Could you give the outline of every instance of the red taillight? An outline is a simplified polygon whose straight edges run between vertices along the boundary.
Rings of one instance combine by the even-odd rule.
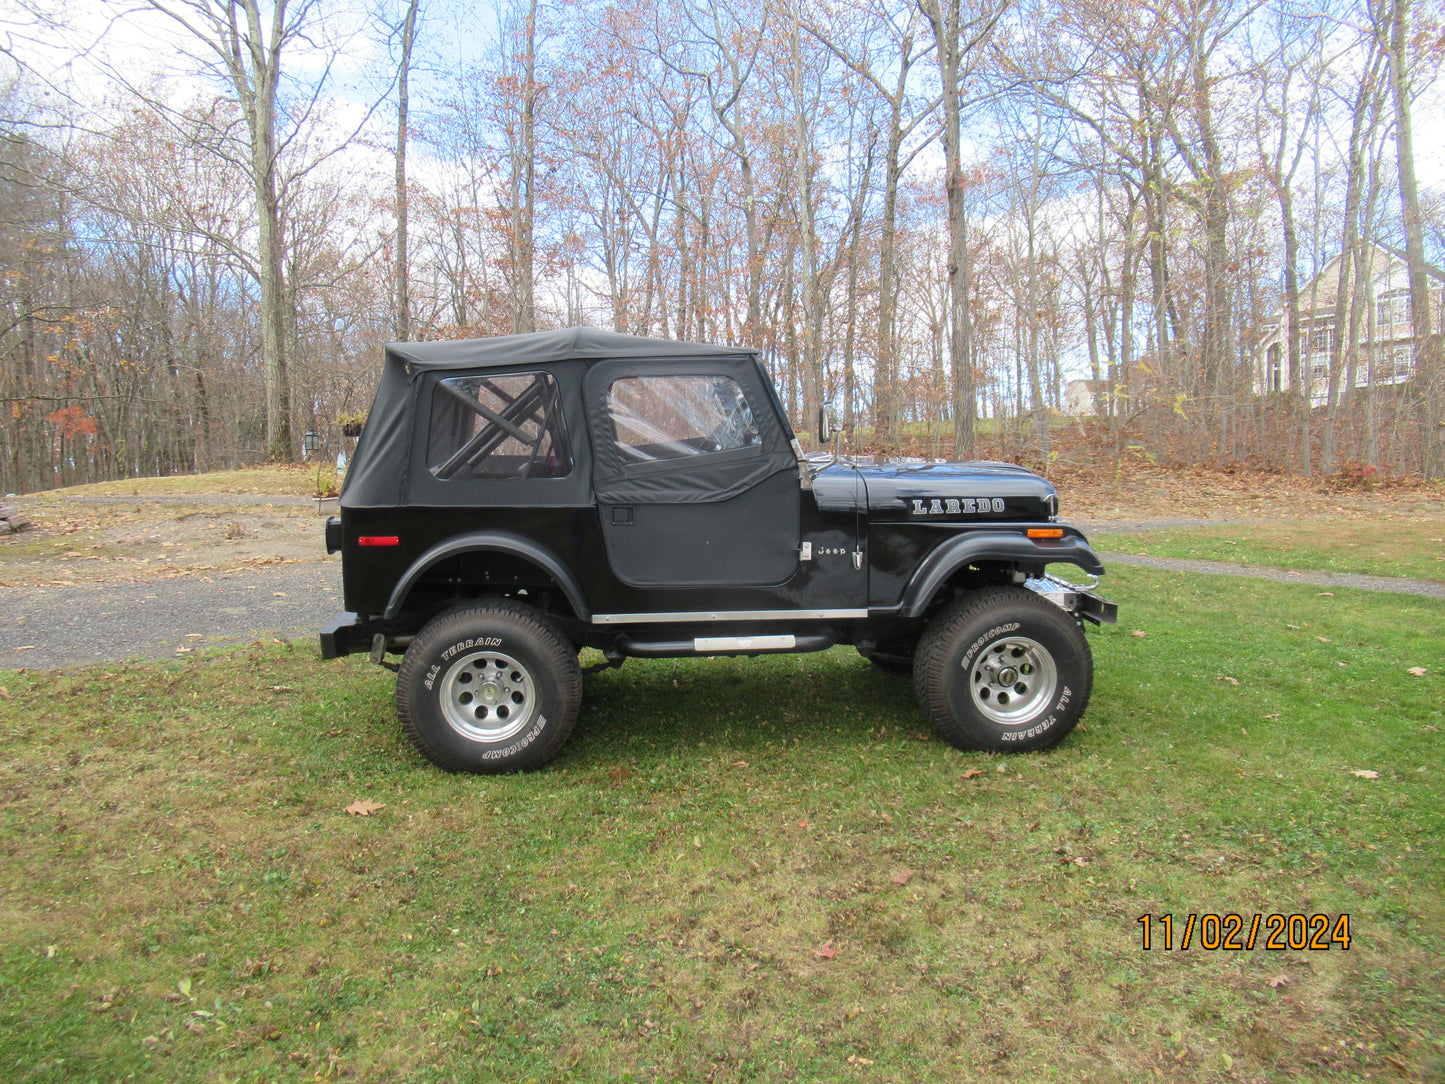
[[[364,547],[372,547],[376,546],[389,547],[399,545],[399,536],[360,536],[358,539],[358,545]]]

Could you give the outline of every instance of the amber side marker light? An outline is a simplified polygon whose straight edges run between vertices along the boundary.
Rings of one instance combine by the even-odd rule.
[[[385,546],[387,547],[399,545],[399,536],[360,536],[358,539],[358,545],[365,547],[372,546]]]
[[[1064,530],[1057,528],[1037,528],[1033,529],[1028,529],[1026,533],[1027,537],[1031,539],[1052,539],[1056,540],[1064,538]]]

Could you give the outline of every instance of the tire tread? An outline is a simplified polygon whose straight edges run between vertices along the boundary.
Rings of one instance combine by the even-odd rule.
[[[545,615],[531,606],[509,600],[463,607],[449,612],[427,624],[406,652],[397,673],[395,703],[402,730],[414,747],[435,765],[448,771],[491,774],[540,767],[555,757],[572,733],[579,713],[582,690],[581,670],[574,649]],[[551,719],[542,736],[517,757],[500,763],[464,761],[433,745],[424,728],[413,716],[409,704],[413,684],[425,670],[431,643],[457,635],[453,628],[500,617],[514,624],[519,632],[534,637],[549,658],[545,660],[560,677],[561,718]]]
[[[954,717],[948,683],[950,674],[946,661],[955,639],[964,627],[985,612],[1004,606],[1020,606],[1034,609],[1051,621],[1062,617],[1077,638],[1083,668],[1078,699],[1081,713],[1092,691],[1093,671],[1092,656],[1081,628],[1054,604],[1023,588],[999,586],[961,595],[950,602],[930,621],[919,640],[913,671],[915,693],[922,708],[940,734],[957,748],[967,750],[988,750],[988,746],[978,740]],[[1046,736],[1040,742],[1016,748],[1019,752],[1047,749],[1062,741],[1073,728],[1072,724]]]

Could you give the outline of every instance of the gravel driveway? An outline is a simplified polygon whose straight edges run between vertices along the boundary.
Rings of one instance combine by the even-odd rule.
[[[310,638],[342,608],[340,564],[316,562],[161,579],[4,588],[0,616],[0,669],[42,669],[140,657],[157,658],[224,644],[248,642],[262,636]]]

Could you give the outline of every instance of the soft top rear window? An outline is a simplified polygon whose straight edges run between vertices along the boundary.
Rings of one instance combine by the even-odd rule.
[[[571,473],[572,464],[557,387],[551,376],[543,371],[517,374],[457,377],[438,381],[433,393],[427,456],[428,470],[439,479],[563,477]]]

